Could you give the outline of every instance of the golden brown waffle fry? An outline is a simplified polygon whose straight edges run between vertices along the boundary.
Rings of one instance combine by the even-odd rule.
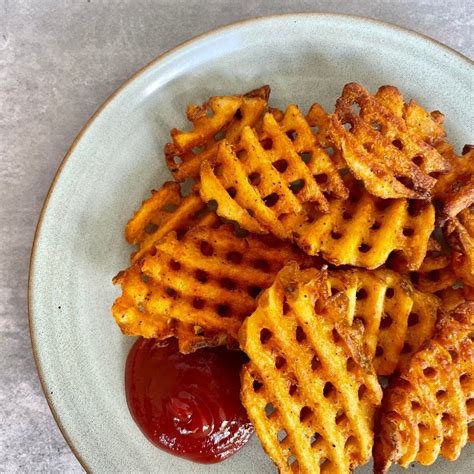
[[[261,118],[267,106],[270,90],[269,86],[263,86],[258,89],[251,91],[244,95],[212,97],[207,102],[200,106],[190,105],[187,111],[187,118],[193,124],[193,129],[188,132],[174,129],[170,132],[174,143],[165,145],[165,155],[168,166],[177,181],[183,181],[189,177],[198,178],[201,162],[205,159],[211,159],[216,155],[218,143],[224,139],[233,144],[238,142],[242,129],[246,126],[255,127]]]
[[[113,312],[116,321],[126,334],[160,338],[163,324],[172,320],[181,321],[189,331],[190,327],[205,341],[209,338],[220,337],[223,341],[229,335],[229,343],[236,339],[242,320],[255,309],[255,299],[261,290],[269,286],[278,270],[289,260],[308,261],[308,257],[297,250],[292,249],[291,245],[280,241],[250,236],[242,238],[237,237],[232,226],[196,227],[186,233],[180,241],[176,232],[170,232],[154,247],[153,251],[146,254],[116,281],[122,284],[123,295],[115,301]],[[178,323],[178,329],[184,327]]]
[[[307,211],[309,221],[302,216],[289,215],[285,217],[284,224],[289,229],[293,229],[293,237],[300,247],[310,255],[320,254],[330,262],[336,265],[351,265],[374,269],[385,263],[392,252],[398,253],[406,262],[406,267],[410,270],[418,269],[426,254],[429,238],[434,228],[435,212],[431,204],[422,205],[402,199],[390,200],[383,200],[374,197],[359,187],[355,186],[351,190],[351,197],[346,200],[334,200],[330,202],[330,209],[328,214]]]
[[[362,180],[370,193],[381,198],[399,198],[428,199],[436,180],[429,174],[447,171],[450,166],[433,145],[444,137],[444,130],[437,120],[412,101],[405,105],[402,95],[394,86],[382,86],[374,96],[356,82],[345,85],[341,96],[337,101],[335,114],[327,117],[327,132],[335,146],[342,150],[342,154],[349,168],[357,179]],[[353,110],[359,108],[359,113]]]
[[[472,338],[474,327],[474,303],[459,306],[451,317],[447,316],[440,321],[435,337],[421,350],[412,357],[408,365],[397,379],[391,381],[384,394],[380,424],[380,431],[374,446],[374,469],[376,473],[385,473],[393,462],[406,467],[415,460],[425,465],[431,465],[440,454],[448,460],[456,460],[469,437],[474,440],[472,429],[467,425],[474,420],[474,344]]]
[[[135,264],[124,272],[120,272],[114,279],[114,283],[122,286],[123,295],[117,298],[112,308],[113,315],[124,335],[139,336],[161,340],[174,336],[178,339],[180,351],[184,353],[192,352],[200,348],[227,344],[227,334],[206,331],[206,334],[194,325],[170,318],[157,316],[149,311],[146,307],[147,296],[149,292],[149,280],[140,270],[139,265]]]
[[[362,349],[360,331],[351,327],[346,320],[347,302],[343,294],[330,298],[325,273],[312,269],[301,271],[293,264],[286,267],[278,274],[274,283],[259,299],[257,309],[244,323],[239,334],[241,346],[251,360],[242,370],[241,398],[265,450],[282,473],[293,472],[309,473],[330,472],[346,473],[369,460],[373,437],[373,423],[375,408],[381,400],[381,390],[374,372]]]
[[[343,198],[348,193],[337,171],[324,149],[318,145],[309,125],[296,106],[290,106],[279,123],[271,113],[264,114],[261,142],[256,132],[249,127],[243,129],[238,152],[225,140],[220,146],[214,161],[204,160],[201,169],[201,197],[206,201],[217,201],[217,213],[221,216],[237,222],[247,230],[257,233],[271,232],[280,238],[291,238],[291,231],[284,226],[281,220],[287,214],[298,214],[303,212],[303,202],[314,202],[321,211],[327,212],[329,208],[328,200],[324,193]]]
[[[132,261],[138,260],[168,233],[174,231],[180,235],[196,225],[210,225],[217,222],[218,218],[214,212],[210,212],[206,205],[195,191],[184,198],[181,194],[180,185],[175,182],[166,182],[159,191],[152,191],[152,196],[143,202],[140,208],[128,223],[125,229],[126,240],[131,244],[139,244],[139,250],[132,254]]]
[[[433,191],[433,196],[443,203],[443,211],[442,220],[449,218],[454,218],[460,211],[469,207],[474,203],[474,148],[471,144],[464,147],[462,156],[457,156],[452,145],[445,143],[438,145],[438,149],[445,159],[449,162],[451,169],[447,174],[440,175]]]
[[[348,318],[350,325],[356,320],[364,326],[364,348],[366,353],[373,361],[374,368],[377,374],[387,376],[403,366],[413,352],[417,351],[424,342],[432,337],[434,329],[440,302],[435,296],[415,290],[407,278],[389,270],[380,270],[371,271],[354,269],[350,270],[331,270],[329,277],[332,294],[343,292],[348,297],[349,305],[349,314]]]

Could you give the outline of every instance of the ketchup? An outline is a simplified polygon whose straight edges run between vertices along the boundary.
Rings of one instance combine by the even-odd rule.
[[[206,348],[187,355],[179,353],[176,339],[169,339],[165,342],[152,339],[139,339],[131,349],[126,362],[125,382],[128,405],[134,419],[144,434],[157,446],[173,454],[201,463],[213,463],[221,461],[232,455],[248,441],[254,431],[239,397],[240,389],[239,371],[246,358],[243,353],[222,348]]]

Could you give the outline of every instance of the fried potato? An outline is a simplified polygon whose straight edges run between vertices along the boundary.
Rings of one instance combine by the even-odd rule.
[[[374,447],[374,469],[376,473],[385,473],[394,462],[406,467],[415,460],[425,465],[431,465],[440,454],[448,460],[456,460],[468,439],[474,440],[474,435],[468,426],[474,419],[474,344],[472,338],[474,327],[474,302],[460,306],[452,314],[441,319],[435,337],[422,349],[413,355],[408,365],[397,379],[391,381],[384,394],[379,430]]]
[[[257,309],[244,323],[239,334],[241,346],[251,360],[243,367],[241,377],[242,383],[241,398],[265,450],[282,473],[291,472],[311,473],[326,472],[348,473],[354,468],[368,461],[373,441],[374,412],[381,399],[381,390],[372,367],[361,347],[361,331],[350,327],[347,320],[347,300],[344,295],[329,296],[326,273],[311,269],[300,272],[296,264],[290,264],[278,274],[274,284],[259,297]]]
[[[437,150],[434,145],[444,138],[444,130],[436,117],[429,114],[413,101],[406,105],[399,90],[391,86],[382,86],[375,95],[370,95],[368,91],[359,84],[351,83],[345,86],[341,95],[336,104],[336,113],[327,117],[326,131],[337,148],[341,149],[348,167],[356,178],[363,181],[369,193],[385,199],[394,198],[429,199],[436,180],[429,174],[444,172],[449,169],[449,164]],[[320,114],[320,106],[316,105],[316,109]]]
[[[383,269],[372,271],[354,269],[350,270],[344,269],[329,272],[329,278],[332,294],[342,292],[347,296],[349,303],[348,321],[351,325],[355,321],[362,324],[364,331],[363,336],[365,353],[373,362],[374,368],[377,374],[387,376],[403,366],[413,352],[417,351],[424,342],[432,337],[440,304],[439,299],[432,295],[415,290],[409,280],[395,272]]]
[[[113,305],[113,314],[117,323],[126,334],[160,338],[165,327],[168,331],[166,335],[180,335],[172,327],[168,328],[163,322],[178,321],[176,328],[189,333],[192,328],[196,336],[201,336],[202,346],[210,339],[231,343],[236,340],[242,320],[255,309],[255,299],[261,290],[271,285],[275,275],[288,260],[294,260],[309,264],[308,257],[287,243],[272,239],[249,236],[241,238],[236,235],[231,225],[217,227],[196,227],[187,232],[180,240],[176,232],[170,232],[138,261],[114,281],[122,285],[122,294]]]
[[[143,202],[140,208],[129,221],[125,229],[126,240],[131,244],[139,244],[139,250],[132,254],[132,261],[138,260],[168,233],[174,231],[181,234],[198,225],[210,225],[218,221],[216,213],[210,211],[196,191],[185,197],[182,196],[179,183],[173,182],[166,182],[159,191],[152,191],[151,197]]]
[[[175,129],[170,130],[173,143],[168,143],[165,147],[165,155],[168,166],[176,181],[180,182],[191,177],[198,178],[201,162],[205,159],[212,159],[216,154],[218,145],[224,138],[230,143],[234,144],[239,140],[240,134],[244,127],[248,126],[253,127],[259,122],[267,106],[270,90],[270,86],[263,86],[244,95],[212,97],[205,103],[200,106],[190,105],[187,111],[187,118],[192,123],[193,129],[189,132]]]
[[[205,202],[216,201],[218,215],[236,221],[244,228],[255,233],[272,233],[280,238],[291,238],[291,230],[286,228],[280,220],[287,214],[299,214],[304,212],[303,206],[304,202],[312,202],[323,212],[330,210],[326,193],[341,198],[347,196],[347,191],[337,170],[324,148],[318,145],[309,125],[297,107],[290,105],[279,123],[271,112],[264,115],[261,137],[248,126],[242,132],[239,147],[234,147],[227,141],[221,142],[216,159],[203,161],[201,169],[201,196]]]
[[[351,265],[374,269],[384,264],[392,253],[397,253],[405,260],[408,270],[418,270],[426,254],[429,238],[434,228],[435,212],[432,204],[421,205],[421,203],[407,201],[406,199],[382,200],[371,195],[359,186],[352,185],[350,199],[330,201],[330,211],[326,214],[318,213],[306,208],[308,217],[291,215],[285,216],[284,223],[287,228],[292,230],[294,240],[309,255],[321,254],[328,261],[336,265]]]

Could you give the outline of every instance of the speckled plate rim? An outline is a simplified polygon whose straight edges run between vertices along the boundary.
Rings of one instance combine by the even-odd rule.
[[[183,42],[154,59],[135,73],[115,90],[97,109],[84,125],[74,140],[60,164],[54,176],[44,201],[37,224],[33,241],[30,258],[28,282],[28,317],[30,337],[32,345],[33,356],[43,392],[55,421],[64,438],[75,456],[83,468],[88,472],[90,471],[88,464],[78,451],[71,436],[70,437],[62,423],[60,414],[55,410],[46,389],[45,377],[38,354],[40,350],[36,338],[34,323],[34,309],[32,303],[32,282],[36,260],[36,250],[37,244],[41,238],[41,231],[43,218],[48,208],[48,204],[60,175],[77,146],[84,135],[103,111],[126,89],[138,78],[164,60],[191,47],[199,47],[207,40],[217,37],[226,32],[244,27],[252,23],[256,24],[260,22],[283,17],[290,19],[294,17],[343,18],[357,22],[370,24],[392,30],[393,32],[411,36],[414,38],[445,50],[445,52],[474,66],[474,61],[452,48],[424,34],[390,23],[362,16],[333,13],[284,13],[272,15],[257,17],[228,24],[196,36],[189,40]]]

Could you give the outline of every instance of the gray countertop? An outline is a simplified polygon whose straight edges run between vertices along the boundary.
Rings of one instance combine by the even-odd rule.
[[[293,1],[163,0],[159,1],[143,0],[102,1],[98,0],[0,0],[0,367],[0,472],[78,472],[82,470],[58,430],[41,391],[30,347],[27,314],[27,288],[29,256],[36,223],[51,180],[70,144],[90,115],[132,73],[165,51],[185,40],[221,25],[252,17],[285,12],[338,12],[368,16],[400,25],[428,35],[454,48],[470,57],[474,57],[472,1],[421,0]]]

